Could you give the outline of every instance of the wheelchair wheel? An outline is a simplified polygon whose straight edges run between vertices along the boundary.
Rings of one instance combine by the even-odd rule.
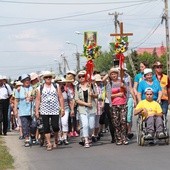
[[[144,142],[144,137],[145,136],[141,135],[140,142],[140,146],[144,146],[145,140]]]
[[[166,134],[167,138],[165,140],[166,145],[169,145],[169,129],[167,129],[167,133]]]
[[[141,136],[140,132],[139,131],[137,137],[137,142],[140,147],[141,144],[140,140]]]
[[[138,117],[137,122],[137,143],[140,147],[141,143],[142,131],[141,129],[142,129],[141,125],[142,127],[141,123],[141,119],[142,118]]]

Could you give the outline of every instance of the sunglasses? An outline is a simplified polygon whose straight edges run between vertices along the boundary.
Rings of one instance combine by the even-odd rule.
[[[156,68],[162,68],[162,66],[156,66]]]
[[[80,79],[81,78],[85,78],[85,75],[82,75],[77,77]]]
[[[47,79],[51,79],[53,77],[51,76],[47,76],[43,78]]]
[[[147,96],[151,95],[149,96],[154,95],[152,93],[150,94],[146,94]]]

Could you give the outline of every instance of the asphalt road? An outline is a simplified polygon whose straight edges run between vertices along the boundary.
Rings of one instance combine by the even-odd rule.
[[[23,141],[18,141],[18,136],[16,132],[12,132],[3,138],[6,140],[6,141],[11,153],[15,159],[15,166],[17,170],[166,170],[170,169],[170,146],[168,145],[141,146],[137,146],[136,137],[126,146],[125,145],[119,146],[115,144],[110,143],[110,138],[109,133],[104,134],[100,141],[96,143],[90,148],[84,148],[78,144],[79,138],[72,138],[69,145],[65,145],[59,146],[59,148],[51,151],[47,151],[44,147],[37,146],[33,146],[29,148],[25,148],[23,145]]]

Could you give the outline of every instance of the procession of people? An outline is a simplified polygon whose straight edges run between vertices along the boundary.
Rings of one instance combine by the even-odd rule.
[[[38,145],[45,146],[47,151],[50,151],[63,145],[69,145],[71,141],[70,138],[79,137],[79,144],[86,148],[90,148],[94,142],[98,142],[98,140],[102,140],[102,132],[107,129],[110,133],[111,142],[117,145],[128,145],[132,139],[137,135],[132,132],[133,119],[133,115],[141,115],[145,117],[147,125],[148,134],[146,134],[146,138],[154,137],[154,133],[161,132],[157,135],[163,137],[166,135],[163,130],[162,115],[167,119],[168,107],[170,100],[170,81],[167,75],[162,73],[163,65],[158,61],[154,63],[153,68],[148,68],[145,63],[140,63],[141,72],[135,76],[134,80],[129,76],[127,68],[123,68],[123,80],[121,77],[121,71],[119,66],[113,66],[106,74],[94,72],[89,82],[86,70],[81,70],[77,72],[69,70],[66,75],[60,76],[49,71],[45,71],[40,74],[33,73],[27,74],[22,74],[19,78],[9,85],[4,76],[0,75],[0,135],[7,135],[12,130],[17,130],[19,140],[24,140],[24,146],[28,147],[32,145]],[[154,120],[158,120],[156,128],[154,131]]]

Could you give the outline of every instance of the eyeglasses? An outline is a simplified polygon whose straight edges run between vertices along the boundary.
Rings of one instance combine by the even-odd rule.
[[[81,78],[85,78],[85,75],[82,75],[77,77],[80,79]]]
[[[162,66],[156,66],[156,68],[162,68]]]
[[[152,93],[150,94],[146,94],[147,96],[151,95],[149,96],[154,95]]]
[[[51,79],[53,77],[51,76],[48,76],[44,77],[44,79]]]

